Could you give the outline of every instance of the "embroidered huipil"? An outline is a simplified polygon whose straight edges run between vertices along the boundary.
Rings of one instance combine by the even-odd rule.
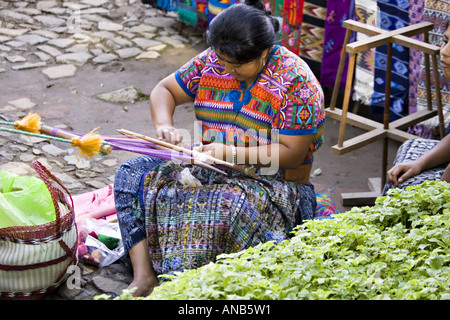
[[[323,130],[325,117],[323,92],[319,83],[304,61],[284,47],[277,45],[273,49],[264,68],[252,85],[245,89],[245,81],[240,82],[224,71],[224,67],[219,64],[214,51],[210,48],[204,51],[180,68],[175,75],[178,82],[187,94],[194,98],[195,113],[199,126],[199,132],[202,142],[214,142],[234,143],[238,145],[265,145],[276,141],[276,132],[285,135],[300,135],[313,134],[314,138],[310,146],[306,159],[311,158],[313,153],[323,144]]]

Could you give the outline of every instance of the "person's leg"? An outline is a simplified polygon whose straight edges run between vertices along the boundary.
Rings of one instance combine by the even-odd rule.
[[[128,289],[137,288],[133,295],[136,297],[145,297],[151,294],[153,290],[158,284],[158,280],[153,268],[148,249],[147,240],[145,239],[135,245],[129,252],[129,254],[133,268],[133,281],[128,287]]]
[[[139,191],[141,180],[144,174],[149,170],[160,163],[163,160],[145,156],[128,160],[120,165],[116,173],[114,188],[115,205],[125,253],[129,255],[133,269],[134,279],[128,288],[138,287],[134,294],[136,296],[145,296],[149,295],[157,284],[157,280],[149,255],[144,217],[139,208],[134,208],[134,204],[138,201]]]

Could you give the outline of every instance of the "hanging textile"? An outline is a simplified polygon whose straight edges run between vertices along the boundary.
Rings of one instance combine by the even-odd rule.
[[[179,21],[190,25],[195,27],[197,24],[198,19],[197,16],[198,15],[196,7],[195,2],[194,0],[178,0],[178,11]]]
[[[266,10],[270,11],[272,16],[278,19],[281,27],[282,29],[283,25],[283,17],[282,19],[283,11],[284,7],[283,0],[265,0],[265,6]],[[278,34],[278,40],[281,45],[281,36],[283,32],[281,28],[281,33],[280,31]]]
[[[176,11],[177,9],[177,0],[157,0],[156,2],[156,6],[164,10],[171,11]]]
[[[357,55],[356,60],[355,74],[353,88],[353,100],[358,101],[366,105],[370,105],[374,88],[374,67],[375,49],[371,49],[362,52]],[[355,0],[355,7],[356,21],[358,21],[373,26],[377,26],[377,3],[373,0]],[[368,36],[360,32],[358,32],[356,36],[356,41],[366,39]]]
[[[406,106],[407,102],[409,83],[409,48],[402,46],[393,43],[392,58],[392,66],[390,90],[391,90],[390,103],[390,122],[407,115],[408,111]],[[374,91],[370,108],[373,119],[382,122],[384,108],[386,97],[385,97],[387,53],[388,45],[384,45],[375,48],[375,74]],[[378,21],[379,27],[384,30],[396,30],[408,26],[409,22],[408,12],[409,8],[409,1],[397,0],[378,0],[377,4],[380,10],[380,17]]]
[[[226,8],[235,3],[235,1],[231,0],[220,0],[222,1],[214,0],[209,0],[208,3],[208,23],[218,14]]]
[[[445,24],[448,19],[450,19],[450,0],[424,0],[423,5],[423,10],[422,21],[431,21],[434,25],[434,29],[429,32],[429,42],[440,47],[443,41],[443,35],[445,31]],[[446,125],[448,125],[450,118],[450,79],[444,77],[442,70],[440,69],[440,86],[441,98]],[[421,57],[419,81],[417,87],[417,110],[422,110],[427,108],[427,96],[425,78],[424,56],[422,53]],[[438,137],[438,133],[437,129],[439,122],[437,117],[435,117],[420,124],[433,129],[435,137]],[[434,108],[436,108],[436,96],[434,88],[435,84],[433,75],[431,76],[432,94],[432,103]],[[420,12],[420,8],[415,7],[416,12]],[[438,62],[439,68],[441,68],[439,63]]]
[[[235,2],[234,0],[178,0],[178,9],[179,21],[183,22],[190,25],[200,29],[206,30],[208,26],[210,21],[220,12]]]
[[[208,11],[209,1],[207,0],[195,0],[197,13],[197,24],[196,26],[201,29],[205,29],[206,30],[209,24],[209,18]]]
[[[299,56],[309,65],[311,69],[318,79],[320,79],[322,56],[324,41],[327,0],[305,0],[303,7],[303,16],[301,28],[301,40]]]
[[[281,45],[285,46],[291,51],[297,54],[299,54],[300,47],[301,43],[301,29],[302,25],[303,13],[304,0],[284,0],[283,5],[282,17],[283,21],[282,26],[281,41]]]
[[[282,0],[265,0],[266,11],[267,10],[271,11],[272,16],[279,18],[282,25],[282,19],[284,7],[284,1]]]
[[[421,68],[423,62],[422,59],[422,54],[420,50],[410,49],[409,68],[409,113],[411,114],[417,111],[417,89],[422,77]],[[423,18],[424,0],[410,0],[409,17],[410,24],[416,24],[422,22]],[[415,39],[422,41],[424,41],[423,34],[412,37]]]
[[[325,22],[325,31],[323,47],[320,82],[323,87],[334,87],[334,85],[337,73],[337,66],[339,66],[341,53],[346,32],[346,29],[341,26],[344,20],[351,19],[355,19],[354,14],[354,0],[327,0],[327,12]],[[346,78],[348,66],[348,54],[343,70],[340,86],[340,91],[345,89]],[[355,41],[352,38],[350,42]]]

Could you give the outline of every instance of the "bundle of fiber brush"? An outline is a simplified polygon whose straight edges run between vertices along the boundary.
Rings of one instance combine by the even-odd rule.
[[[200,153],[191,148],[187,148],[169,143],[124,129],[117,130],[122,135],[101,135],[97,132],[97,128],[84,135],[62,129],[54,128],[43,124],[40,116],[36,113],[30,113],[22,119],[12,122],[0,121],[0,125],[9,127],[0,127],[0,131],[4,131],[12,133],[38,137],[61,142],[68,143],[77,148],[77,153],[83,157],[92,157],[96,155],[105,155],[110,154],[112,150],[119,150],[132,152],[155,157],[193,164],[199,166],[215,171],[222,174],[227,174],[219,168],[226,167],[250,175],[254,174],[252,168],[233,164],[203,153]]]

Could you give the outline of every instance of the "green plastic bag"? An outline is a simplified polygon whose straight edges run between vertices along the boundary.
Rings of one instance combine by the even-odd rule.
[[[55,220],[56,216],[55,210],[51,195],[43,180],[30,176],[19,176],[7,171],[0,171],[0,228],[15,226],[32,226],[47,223]]]

